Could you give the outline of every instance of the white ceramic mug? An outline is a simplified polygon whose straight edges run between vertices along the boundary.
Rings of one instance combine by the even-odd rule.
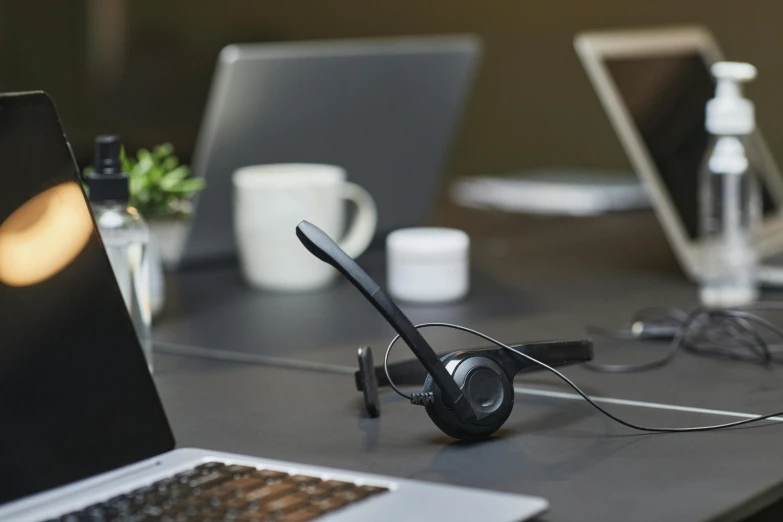
[[[319,164],[270,164],[244,167],[234,172],[234,224],[242,273],[247,281],[254,287],[276,291],[306,291],[320,288],[331,282],[337,274],[335,270],[309,253],[296,237],[295,228],[303,220],[310,221],[334,238],[343,238],[338,241],[341,248],[352,257],[357,257],[367,249],[375,234],[377,222],[376,206],[370,194],[358,185],[346,181],[346,171],[338,166]],[[352,202],[358,207],[354,219],[345,233],[345,199]]]

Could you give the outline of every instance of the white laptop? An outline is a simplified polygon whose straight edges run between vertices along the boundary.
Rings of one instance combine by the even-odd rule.
[[[193,159],[193,175],[206,178],[206,188],[198,197],[182,251],[173,252],[170,260],[183,266],[235,257],[232,202],[232,173],[242,166],[273,163],[328,163],[344,167],[350,180],[369,190],[378,207],[378,231],[379,237],[399,227],[422,225],[434,208],[440,178],[480,58],[481,42],[472,35],[434,36],[229,45],[220,53]]]
[[[64,522],[95,521],[173,522],[226,520],[296,522],[321,519],[335,522],[440,520],[496,522],[523,520],[542,512],[548,506],[544,499],[461,488],[198,449],[175,449],[175,442],[104,249],[91,218],[72,155],[50,98],[41,92],[0,96],[0,330],[2,337],[0,359],[0,520],[19,522],[58,520]]]
[[[633,167],[648,190],[656,213],[682,267],[688,276],[695,280],[699,278],[698,173],[709,140],[704,124],[706,103],[714,94],[715,84],[709,69],[713,62],[722,60],[722,55],[712,35],[702,27],[676,27],[633,30],[619,30],[582,33],[575,38],[575,48]],[[764,266],[760,272],[761,283],[773,285],[783,285],[783,269],[774,258],[783,252],[783,179],[760,133],[756,132],[754,139],[763,161],[764,220],[758,243]]]

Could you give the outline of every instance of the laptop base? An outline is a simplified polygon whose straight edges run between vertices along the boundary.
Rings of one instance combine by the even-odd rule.
[[[404,520],[430,522],[434,520],[498,522],[526,521],[548,509],[548,503],[540,498],[477,490],[453,486],[433,484],[368,474],[198,449],[178,449],[152,459],[5,505],[0,508],[0,519],[12,519],[19,522],[40,522],[58,518],[64,514],[79,512],[89,506],[115,498],[207,463],[219,462],[224,464],[276,471],[293,476],[309,476],[321,481],[339,481],[372,491],[384,491],[324,515],[332,522],[357,522],[371,520],[379,522]]]

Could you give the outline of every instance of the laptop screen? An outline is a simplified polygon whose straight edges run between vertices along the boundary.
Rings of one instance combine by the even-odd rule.
[[[605,64],[624,104],[633,120],[688,235],[692,240],[698,238],[699,232],[698,197],[698,175],[710,137],[705,128],[705,109],[707,101],[714,96],[715,84],[707,65],[701,55],[696,53],[654,56],[607,58]],[[775,213],[776,208],[768,191],[765,186],[763,190],[765,215]]]
[[[44,93],[0,96],[0,419],[0,504],[160,454],[173,448],[173,438],[103,247],[95,231],[71,155],[53,104]]]

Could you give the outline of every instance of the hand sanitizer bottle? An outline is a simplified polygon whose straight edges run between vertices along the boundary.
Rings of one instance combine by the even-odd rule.
[[[94,172],[87,177],[89,197],[97,224],[118,284],[151,372],[153,368],[151,331],[150,278],[147,250],[150,234],[148,227],[136,209],[129,206],[129,175],[123,171],[120,157],[121,143],[119,136],[104,135],[96,137],[95,146]],[[112,349],[108,343],[106,349]]]
[[[741,83],[754,79],[756,75],[756,68],[747,63],[717,62],[711,69],[717,81],[716,96],[708,102],[706,110],[706,129],[712,136],[700,174],[700,204],[701,220],[700,255],[701,285],[700,296],[703,306],[722,308],[742,305],[756,300],[758,296],[757,277],[758,260],[755,245],[755,237],[761,218],[761,202],[758,177],[758,158],[749,139],[755,128],[754,104],[742,96]]]

